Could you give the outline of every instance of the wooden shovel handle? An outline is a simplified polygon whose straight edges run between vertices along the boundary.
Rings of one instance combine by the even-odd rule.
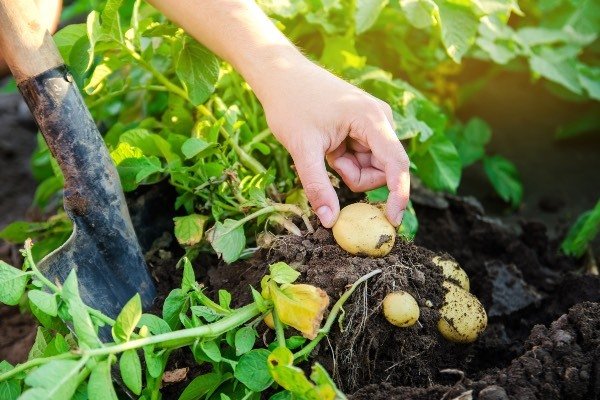
[[[0,52],[16,80],[19,83],[29,78],[34,77],[48,70],[56,67],[64,63],[57,49],[49,32],[39,18],[38,9],[33,0],[0,0]]]

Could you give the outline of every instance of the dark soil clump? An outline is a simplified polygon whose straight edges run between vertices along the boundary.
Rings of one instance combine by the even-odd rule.
[[[371,382],[387,382],[397,385],[426,385],[435,380],[445,381],[438,370],[466,363],[473,346],[457,345],[445,341],[437,331],[438,309],[443,302],[444,290],[441,285],[443,278],[440,268],[433,264],[431,260],[436,254],[426,249],[399,240],[388,256],[377,259],[349,255],[336,245],[329,231],[319,228],[314,234],[303,237],[287,236],[277,237],[269,250],[262,250],[250,261],[212,269],[209,273],[211,287],[228,289],[233,292],[234,298],[243,303],[251,300],[249,286],[259,287],[260,278],[267,272],[269,263],[284,261],[296,267],[302,274],[301,281],[315,285],[325,290],[334,302],[356,280],[370,271],[381,269],[382,273],[374,277],[364,286],[358,289],[344,307],[343,331],[337,329],[329,336],[329,343],[322,343],[316,352],[316,359],[331,371],[343,390],[352,392]],[[421,316],[418,323],[411,327],[401,329],[393,326],[382,316],[381,303],[386,294],[398,290],[403,290],[413,295],[421,307]]]

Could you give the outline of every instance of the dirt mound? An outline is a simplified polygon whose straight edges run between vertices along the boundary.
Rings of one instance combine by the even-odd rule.
[[[334,300],[357,278],[378,267],[384,273],[371,279],[366,286],[357,291],[346,305],[343,330],[335,329],[316,351],[315,358],[331,371],[343,390],[355,394],[355,399],[402,398],[453,398],[468,390],[476,394],[483,390],[480,398],[501,399],[513,396],[513,389],[523,387],[524,398],[540,398],[526,393],[551,393],[564,391],[558,377],[554,386],[545,391],[546,381],[523,383],[519,379],[526,379],[533,347],[538,346],[546,328],[538,324],[548,325],[576,305],[569,317],[583,313],[591,319],[588,325],[598,324],[600,314],[581,311],[594,309],[600,300],[600,277],[581,274],[576,261],[558,254],[556,243],[548,240],[544,227],[536,223],[523,223],[520,231],[515,231],[485,216],[480,206],[471,200],[451,196],[439,197],[428,196],[424,204],[416,197],[422,225],[419,242],[434,250],[399,241],[388,256],[379,259],[351,256],[335,245],[329,231],[321,228],[313,234],[302,237],[282,236],[276,238],[269,249],[259,251],[251,260],[211,269],[208,274],[210,287],[231,290],[240,303],[251,301],[249,285],[257,287],[269,264],[278,261],[285,261],[295,266],[302,274],[301,280],[322,287]],[[441,273],[430,261],[437,254],[451,255],[468,271],[473,292],[481,299],[489,315],[488,328],[477,342],[469,345],[448,343],[437,331],[438,308],[442,302]],[[411,328],[400,329],[392,326],[381,315],[381,302],[386,294],[397,289],[405,290],[416,298],[421,308],[420,322]],[[552,372],[565,374],[566,369],[558,371],[559,366],[566,365],[581,371],[587,388],[598,386],[598,366],[591,366],[589,359],[574,356],[568,363],[556,352],[548,352],[551,361],[538,371],[541,375]],[[546,335],[563,322],[564,317],[554,323]],[[522,361],[525,365],[519,370],[514,364]],[[580,389],[585,393],[595,393],[593,389]]]
[[[550,328],[540,325],[535,326],[525,344],[526,352],[511,362],[509,366],[492,372],[475,381],[470,380],[462,376],[455,385],[444,386],[436,385],[427,388],[395,387],[388,385],[370,385],[361,389],[351,396],[351,400],[407,399],[412,400],[439,398],[453,399],[462,395],[466,398],[477,398],[481,400],[534,399],[563,399],[578,400],[600,398],[600,303],[585,302],[575,306],[567,313],[551,324]]]
[[[426,249],[399,240],[390,255],[377,259],[349,255],[337,246],[328,230],[320,228],[314,234],[303,237],[287,236],[278,237],[270,249],[261,251],[251,261],[231,266],[222,266],[209,272],[210,286],[231,290],[240,303],[250,300],[248,285],[258,286],[270,263],[278,261],[285,261],[296,267],[302,274],[301,280],[322,288],[335,300],[359,277],[378,268],[383,271],[355,293],[346,304],[342,331],[336,329],[330,336],[329,343],[322,343],[315,353],[317,360],[330,370],[345,392],[352,392],[371,382],[389,382],[396,385],[425,385],[434,380],[443,380],[438,371],[451,366],[464,365],[474,350],[473,345],[458,345],[445,341],[437,331],[438,309],[443,301],[444,291],[441,285],[443,278],[440,268],[434,265],[431,260],[436,254]],[[412,294],[420,305],[421,315],[418,323],[412,327],[400,329],[389,324],[382,315],[381,304],[386,294],[401,289]]]

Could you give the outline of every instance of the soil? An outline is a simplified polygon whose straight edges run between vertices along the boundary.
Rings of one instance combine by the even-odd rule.
[[[258,286],[270,263],[283,260],[295,266],[302,274],[301,280],[322,287],[335,301],[348,285],[367,272],[380,268],[384,273],[371,279],[366,287],[356,292],[345,307],[344,331],[334,330],[315,352],[316,359],[332,372],[341,388],[355,399],[399,398],[410,399],[454,398],[468,391],[482,399],[597,398],[599,385],[598,366],[600,343],[594,329],[600,322],[600,277],[582,274],[576,261],[559,255],[556,244],[547,238],[543,225],[523,222],[521,232],[516,232],[495,220],[487,218],[477,201],[451,196],[439,196],[417,190],[412,197],[420,217],[422,231],[417,244],[425,245],[436,252],[414,244],[398,242],[389,256],[379,259],[350,256],[335,245],[328,230],[322,229],[301,238],[290,236],[277,237],[269,249],[262,250],[250,260],[230,266],[222,265],[209,271],[209,286],[231,290],[240,303],[250,301],[249,285]],[[483,302],[489,317],[488,328],[477,342],[468,345],[446,342],[437,331],[438,309],[442,301],[441,273],[430,261],[435,254],[455,257],[469,274],[473,293]],[[386,293],[399,289],[407,291],[416,298],[421,310],[420,324],[400,330],[392,326],[381,316],[381,302]],[[559,350],[556,340],[565,342]],[[425,305],[428,299],[434,305],[430,308]],[[570,338],[560,336],[567,331]],[[534,359],[544,354],[546,359]]]

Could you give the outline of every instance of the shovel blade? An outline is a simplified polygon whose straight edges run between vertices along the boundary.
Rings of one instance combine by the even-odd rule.
[[[118,175],[104,142],[71,76],[65,67],[61,66],[19,83],[19,87],[52,153],[56,158],[65,178],[64,207],[74,225],[74,232],[66,243],[39,262],[39,269],[52,281],[62,283],[72,269],[76,270],[82,299],[88,305],[101,311],[112,318],[116,317],[127,301],[137,293],[141,295],[143,307],[150,308],[155,296],[155,289],[147,268],[131,222]]]

